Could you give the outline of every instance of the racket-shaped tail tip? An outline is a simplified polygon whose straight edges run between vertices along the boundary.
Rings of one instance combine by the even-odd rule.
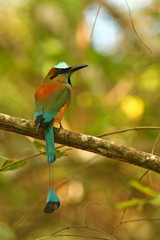
[[[44,207],[44,212],[47,213],[51,213],[56,210],[60,207],[60,202],[58,197],[55,191],[53,190],[55,189],[50,188],[49,192],[48,193],[46,204],[45,209]]]
[[[59,208],[60,206],[60,202],[51,202],[51,201],[47,203],[44,209],[44,213],[48,213],[49,214],[53,212]]]

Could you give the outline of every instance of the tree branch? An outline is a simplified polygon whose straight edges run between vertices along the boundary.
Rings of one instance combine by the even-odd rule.
[[[120,145],[112,141],[106,140],[101,139],[96,137],[83,134],[67,130],[62,129],[54,128],[55,142],[61,144],[80,149],[92,152],[103,156],[132,164],[160,173],[160,157],[146,152],[140,151],[131,147]],[[17,133],[25,135],[44,140],[44,133],[43,129],[40,129],[35,126],[33,122],[28,120],[14,117],[0,113],[0,129]]]

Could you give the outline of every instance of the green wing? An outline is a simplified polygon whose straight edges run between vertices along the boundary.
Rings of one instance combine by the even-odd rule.
[[[69,89],[65,86],[61,88],[59,88],[47,98],[48,99],[43,100],[36,98],[35,103],[35,109],[34,118],[36,125],[40,124],[42,128],[43,123],[49,123],[53,118],[59,111],[64,104],[67,103],[70,98],[70,93]]]

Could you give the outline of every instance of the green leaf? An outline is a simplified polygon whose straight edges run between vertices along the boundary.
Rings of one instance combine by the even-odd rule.
[[[24,167],[22,166],[26,165],[27,161],[23,160],[24,161],[20,161],[8,160],[10,161],[6,161],[4,162],[2,167],[6,167],[5,169],[0,169],[0,171],[5,171],[17,169],[20,167]],[[9,167],[6,166],[9,165],[11,166],[7,166]],[[11,165],[9,164],[13,164]]]
[[[0,239],[11,240],[16,240],[17,238],[15,234],[11,228],[6,224],[2,222],[0,222]]]
[[[38,151],[42,153],[45,152],[44,154],[46,154],[46,149],[45,144],[43,144],[37,141],[35,141],[33,142]]]
[[[158,194],[149,187],[144,186],[138,182],[134,180],[130,182],[130,185],[134,188],[142,193],[143,193],[152,197],[156,197],[157,195]]]
[[[55,153],[56,159],[62,157],[63,156],[67,156],[66,152],[65,151],[57,150],[59,149],[55,150]]]
[[[150,200],[150,203],[156,205],[160,205],[160,193],[158,193],[156,197],[154,199]]]
[[[3,156],[4,155],[0,155],[0,158],[4,160],[10,160],[8,158]]]
[[[118,204],[117,203],[117,208],[120,209],[131,207],[136,206],[142,206],[147,203],[149,202],[149,200],[143,199],[134,198],[134,199],[122,202]]]
[[[2,163],[1,167],[5,166],[6,162],[8,161],[12,162],[13,160],[8,159],[8,158],[1,155],[0,156],[0,160]]]

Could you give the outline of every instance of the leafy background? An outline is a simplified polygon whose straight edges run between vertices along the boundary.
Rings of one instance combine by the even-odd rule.
[[[160,113],[159,103],[160,95],[160,70],[159,66],[160,44],[160,15],[159,11],[160,2],[156,0],[128,1],[136,30],[145,44],[151,49],[152,53],[139,41],[132,27],[131,18],[125,1],[104,0],[99,13],[92,38],[90,37],[99,4],[99,1],[53,0],[13,0],[0,0],[0,112],[23,118],[33,119],[34,107],[34,92],[39,87],[50,68],[61,61],[65,61],[70,65],[84,63],[90,66],[72,75],[73,93],[72,102],[64,117],[63,126],[68,129],[94,135],[130,127],[150,125],[158,126]],[[60,209],[49,216],[43,213],[48,187],[48,167],[45,154],[30,158],[21,164],[21,168],[17,165],[15,170],[0,173],[0,239],[34,239],[48,235],[63,227],[82,223],[82,219],[85,215],[85,224],[103,230],[118,239],[145,240],[153,239],[158,240],[160,235],[159,222],[148,221],[128,223],[118,228],[114,227],[119,223],[124,207],[130,206],[125,215],[125,220],[144,218],[159,218],[159,175],[152,172],[152,188],[148,175],[143,180],[141,184],[133,180],[139,179],[145,170],[137,167],[100,157],[90,153],[66,148],[59,149],[60,155],[67,155],[58,159],[54,165],[55,184],[61,203]],[[0,131],[0,143],[1,167],[15,160],[23,159],[44,150],[44,142],[36,142],[31,138]],[[157,136],[158,131],[133,131],[107,137],[119,143],[132,146],[138,149],[150,152]],[[133,200],[127,201],[132,188],[136,189]],[[82,229],[71,229],[70,233],[81,235]],[[159,155],[159,142],[154,152]],[[87,235],[96,236],[93,232],[88,231]],[[100,205],[90,203],[99,203]]]

